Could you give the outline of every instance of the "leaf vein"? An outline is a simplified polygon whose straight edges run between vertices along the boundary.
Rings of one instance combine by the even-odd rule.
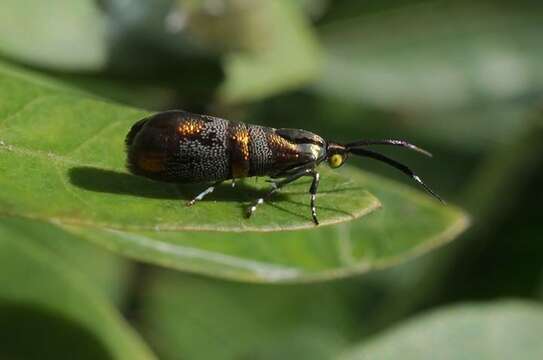
[[[173,254],[180,257],[204,260],[224,265],[252,271],[270,281],[284,280],[295,277],[299,275],[299,270],[295,268],[283,266],[278,266],[258,261],[246,259],[226,254],[218,253],[196,248],[191,248],[176,244],[169,243],[150,238],[143,235],[123,232],[111,229],[105,229],[106,231],[114,234],[118,237],[137,243],[142,246],[164,253]]]
[[[85,140],[77,145],[77,146],[66,153],[68,155],[73,155],[79,150],[93,141],[99,138],[100,135],[104,133],[108,130],[120,124],[122,122],[118,121],[116,121],[109,123],[100,129],[94,134],[90,136]]]
[[[337,235],[338,255],[340,263],[344,265],[349,266],[356,262],[353,252],[353,246],[352,239],[350,234],[349,229],[345,224],[341,224],[337,226]]]
[[[60,182],[65,190],[76,199],[83,204],[91,208],[91,204],[82,198],[81,196],[71,189],[71,187],[66,183],[65,178],[62,174],[58,164],[55,163],[53,166],[55,167],[55,170],[59,178]]]
[[[25,103],[8,115],[2,119],[0,119],[0,127],[5,127],[6,124],[11,120],[22,113],[28,110],[37,104],[45,100],[49,100],[49,99],[58,97],[58,95],[39,95]]]

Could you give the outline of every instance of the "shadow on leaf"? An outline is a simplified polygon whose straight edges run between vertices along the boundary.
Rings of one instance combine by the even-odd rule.
[[[1,303],[0,308],[0,358],[5,359],[102,359],[112,359],[111,355],[99,339],[83,326],[61,315],[41,308],[12,303]]]
[[[120,172],[91,167],[74,167],[69,170],[69,176],[71,184],[78,187],[86,190],[95,192],[128,195],[147,198],[160,199],[179,199],[187,201],[205,189],[207,185],[203,183],[195,184],[177,184],[154,181],[127,173]],[[217,187],[216,191],[206,197],[204,200],[239,202],[250,202],[262,196],[266,191],[257,189],[242,182],[237,182],[233,189],[228,182]],[[288,196],[278,193],[273,196],[273,200],[283,200]]]

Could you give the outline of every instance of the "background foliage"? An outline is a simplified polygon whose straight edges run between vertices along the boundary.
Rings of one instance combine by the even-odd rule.
[[[543,69],[540,61],[543,9],[536,1],[389,1],[305,0],[256,1],[174,0],[26,1],[4,0],[0,6],[0,339],[0,358],[196,359],[356,359],[436,358],[453,359],[540,358],[543,350],[539,337],[543,324],[543,270],[540,213],[543,173]],[[326,226],[313,229],[307,215],[306,182],[301,181],[255,214],[249,222],[241,218],[241,209],[262,190],[266,183],[248,181],[235,190],[226,185],[199,206],[185,210],[181,203],[200,187],[166,186],[125,174],[122,139],[129,125],[149,112],[177,108],[271,126],[304,128],[341,142],[361,138],[406,138],[434,152],[433,160],[389,148],[391,155],[409,164],[450,203],[444,208],[389,168],[361,159],[350,159],[351,166],[332,172],[323,169],[321,215]]]

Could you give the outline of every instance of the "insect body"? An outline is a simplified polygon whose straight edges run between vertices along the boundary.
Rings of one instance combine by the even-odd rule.
[[[127,155],[127,166],[132,173],[161,181],[184,183],[215,182],[189,202],[189,206],[202,199],[223,181],[255,176],[267,176],[271,178],[271,189],[263,197],[258,199],[248,208],[247,216],[251,215],[259,205],[269,198],[283,186],[305,176],[313,178],[309,189],[311,210],[313,221],[318,224],[316,212],[316,198],[320,177],[316,169],[321,162],[327,161],[331,168],[338,168],[344,163],[349,153],[372,158],[382,161],[402,171],[411,177],[435,197],[440,198],[430,189],[408,167],[379,153],[366,149],[370,145],[394,145],[408,148],[430,156],[429,153],[403,140],[360,141],[344,144],[330,142],[315,134],[305,130],[284,128],[278,129],[242,123],[205,115],[200,115],[178,110],[156,113],[134,124],[126,137]]]

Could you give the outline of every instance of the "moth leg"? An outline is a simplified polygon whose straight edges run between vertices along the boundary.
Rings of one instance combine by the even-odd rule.
[[[267,192],[264,196],[258,199],[248,208],[246,214],[248,218],[253,214],[256,209],[258,205],[262,204],[266,201],[275,193],[281,188],[285,185],[290,183],[304,176],[308,176],[315,171],[312,169],[303,169],[281,180],[271,182],[272,189]]]
[[[315,225],[319,225],[319,222],[317,218],[316,209],[316,197],[319,183],[320,179],[320,175],[317,171],[313,171],[312,170],[311,175],[313,178],[309,192],[311,195],[310,205],[311,209],[312,217],[315,224]]]
[[[198,201],[200,201],[207,195],[213,192],[216,186],[218,186],[221,182],[222,184],[222,180],[220,181],[218,181],[200,193],[186,204],[189,207],[193,205]]]

